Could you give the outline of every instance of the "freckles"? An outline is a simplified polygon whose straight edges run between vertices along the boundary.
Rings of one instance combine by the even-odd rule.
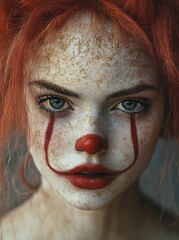
[[[135,116],[133,113],[130,118],[130,123],[131,137],[131,141],[133,146],[134,154],[134,158],[131,164],[125,169],[121,172],[125,172],[126,171],[134,165],[137,160],[139,152],[139,145],[137,131]],[[59,171],[55,169],[50,165],[49,160],[48,153],[49,143],[51,139],[53,131],[55,119],[54,114],[51,114],[47,128],[45,132],[45,140],[44,144],[45,158],[47,166],[54,172],[58,174],[59,172]],[[128,159],[128,155],[126,158]]]
[[[146,121],[146,122],[141,125],[140,126],[139,133],[138,133],[140,137],[139,138],[139,142],[142,150],[143,146],[144,147],[155,144],[155,143],[158,138],[160,127],[160,123],[159,118],[155,117],[151,117],[151,118]]]
[[[139,145],[137,131],[135,116],[135,114],[131,114],[130,121],[131,138],[131,141],[133,146],[134,154],[134,158],[131,164],[126,168],[121,172],[125,172],[133,166],[137,160],[139,152]],[[128,159],[128,155],[126,154],[125,154],[126,156],[124,158],[125,160]]]
[[[52,134],[54,126],[55,118],[53,112],[50,117],[50,118],[45,134],[45,139],[44,148],[45,154],[45,158],[47,165],[53,172],[58,173],[58,171],[53,168],[52,167],[49,162],[48,153],[49,143],[51,139]]]
[[[61,172],[57,170],[53,167],[51,165],[49,161],[49,144],[51,140],[54,126],[55,121],[55,117],[53,113],[52,113],[49,119],[49,120],[45,133],[44,140],[45,138],[44,144],[45,160],[47,165],[54,173],[58,174]],[[56,156],[57,156],[56,150],[59,150],[59,144],[55,146],[53,143],[53,149],[50,150],[50,154]],[[60,147],[62,151],[65,146],[63,146],[61,145]],[[53,137],[55,137],[54,134]]]
[[[45,133],[45,142],[44,147],[46,153],[48,151],[49,143],[50,142],[53,129],[54,125],[54,119],[55,121],[54,117],[54,114],[52,114],[50,118],[50,120],[48,124],[48,126]]]

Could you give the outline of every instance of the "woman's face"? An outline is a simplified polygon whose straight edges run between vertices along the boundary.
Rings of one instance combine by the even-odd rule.
[[[116,42],[112,34],[111,26],[107,27],[106,33],[100,30],[100,26],[93,30],[89,27],[90,21],[87,16],[83,16],[71,27],[67,27],[63,32],[50,35],[29,65],[29,83],[25,90],[27,107],[29,129],[28,144],[35,163],[44,179],[65,199],[73,205],[82,209],[97,209],[111,202],[137,179],[146,166],[152,156],[159,132],[163,123],[163,100],[158,73],[148,58],[132,41],[125,45],[121,38]],[[79,141],[85,137],[90,145],[80,150],[74,145]],[[94,148],[100,142],[103,146],[92,153],[87,149]]]

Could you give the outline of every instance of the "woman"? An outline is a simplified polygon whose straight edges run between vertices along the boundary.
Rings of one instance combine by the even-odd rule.
[[[2,17],[1,24],[1,137],[2,148],[14,128],[21,131],[26,135],[28,147],[33,160],[41,174],[41,185],[31,199],[5,216],[1,222],[2,239],[137,239],[178,239],[177,227],[170,226],[168,221],[160,218],[151,203],[141,197],[138,187],[137,180],[151,158],[158,136],[178,138],[179,119],[178,110],[179,97],[178,70],[176,65],[178,58],[178,38],[177,13],[178,1],[158,2],[140,1],[52,1],[34,1],[26,0],[22,1],[2,1],[1,6]]]

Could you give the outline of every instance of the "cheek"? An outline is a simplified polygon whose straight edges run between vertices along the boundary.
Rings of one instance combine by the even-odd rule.
[[[29,125],[28,141],[28,145],[31,153],[31,155],[33,151],[33,158],[35,161],[35,163],[37,159],[44,159],[45,154],[47,151],[49,143],[51,139],[51,136],[53,131],[52,120],[50,120],[50,118],[46,118],[48,117],[43,118],[39,115],[41,114],[31,114],[28,119]],[[33,116],[36,116],[36,119],[33,118]]]
[[[45,155],[47,156],[48,151],[49,143],[51,139],[54,126],[55,118],[54,119],[54,114],[51,114],[51,116],[48,123],[47,128],[44,135],[44,147]]]
[[[68,167],[67,163],[68,163],[69,158],[68,158],[70,154],[74,154],[75,148],[75,143],[73,133],[71,129],[67,123],[61,122],[57,119],[55,119],[53,114],[51,114],[50,117],[41,118],[36,124],[31,125],[30,131],[28,137],[28,145],[32,156],[36,165],[41,169],[47,166],[51,168],[52,165],[54,169],[58,169],[62,166]],[[29,119],[30,123],[34,122],[34,119]]]
[[[46,130],[47,126],[47,121],[42,122],[40,121],[38,122],[35,123],[37,124],[31,124],[28,134],[28,145],[30,149],[33,148],[38,153],[42,150],[44,143],[44,134]]]
[[[54,127],[55,118],[53,113],[52,113],[49,120],[46,131],[45,130],[44,141],[44,145],[45,159],[47,166],[52,170],[57,173],[57,171],[53,168],[52,167],[49,162],[48,152],[50,140],[51,140]]]
[[[113,126],[113,130],[110,134],[109,144],[110,142],[109,149],[107,155],[107,160],[112,162],[110,163],[112,167],[121,171],[125,171],[132,167],[138,159],[139,149],[138,132],[136,120],[134,113],[127,119],[125,119],[125,123],[121,122],[117,127],[117,125]]]
[[[59,165],[61,165],[61,162],[64,162],[64,158],[67,159],[66,153],[68,156],[69,154],[72,150],[71,149],[72,137],[71,139],[70,131],[65,131],[65,133],[60,131],[60,128],[56,129],[55,127],[55,122],[57,122],[53,113],[52,113],[47,124],[47,127],[44,134],[44,143],[43,147],[45,156],[45,160],[48,167],[53,171],[57,173],[58,173],[58,170],[55,169],[59,169]],[[57,126],[58,124],[58,123],[56,124]]]
[[[111,156],[111,165],[114,168],[121,169],[122,171],[126,171],[134,165],[139,166],[139,165],[144,166],[150,160],[153,153],[162,123],[162,113],[154,113],[156,114],[144,115],[131,115],[127,122],[125,119],[125,124],[117,125],[114,126],[114,130],[111,134],[111,143],[108,156],[109,160]]]
[[[48,119],[42,117],[38,112],[34,105],[35,105],[31,98],[29,96],[27,103],[27,115],[28,125],[29,127],[27,139],[29,148],[35,148],[38,153],[41,148],[42,150],[42,144],[44,140],[44,132],[45,132],[47,127]]]
[[[138,127],[138,132],[139,150],[139,160],[140,164],[145,164],[149,162],[153,154],[157,140],[159,135],[160,129],[162,125],[162,121],[161,117],[162,115],[160,116],[156,114],[156,116],[154,117],[152,117],[145,122],[140,122],[139,120]]]
[[[157,114],[151,117],[151,118],[144,122],[139,122],[138,132],[140,145],[143,147],[155,144],[156,141],[158,137],[162,124],[162,119],[160,115]]]

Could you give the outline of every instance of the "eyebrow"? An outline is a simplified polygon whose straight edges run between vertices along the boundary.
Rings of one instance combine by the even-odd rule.
[[[106,100],[113,98],[117,98],[122,97],[133,94],[138,93],[149,90],[158,90],[158,88],[154,86],[147,84],[141,83],[143,84],[137,84],[136,86],[129,88],[118,91],[115,92],[107,96]]]
[[[80,95],[77,93],[69,90],[65,88],[55,84],[49,82],[45,80],[37,80],[30,82],[30,85],[33,86],[43,89],[51,90],[60,94],[76,98],[80,99]],[[110,100],[109,99],[122,97],[133,94],[142,92],[148,90],[157,90],[158,88],[154,86],[147,84],[141,83],[143,84],[139,84],[130,88],[129,88],[114,92],[107,96],[106,100]]]
[[[30,85],[37,87],[41,89],[44,89],[51,90],[57,93],[72,97],[80,99],[80,96],[76,93],[65,88],[52,83],[47,82],[49,81],[41,80],[36,80],[32,82],[30,82]]]

